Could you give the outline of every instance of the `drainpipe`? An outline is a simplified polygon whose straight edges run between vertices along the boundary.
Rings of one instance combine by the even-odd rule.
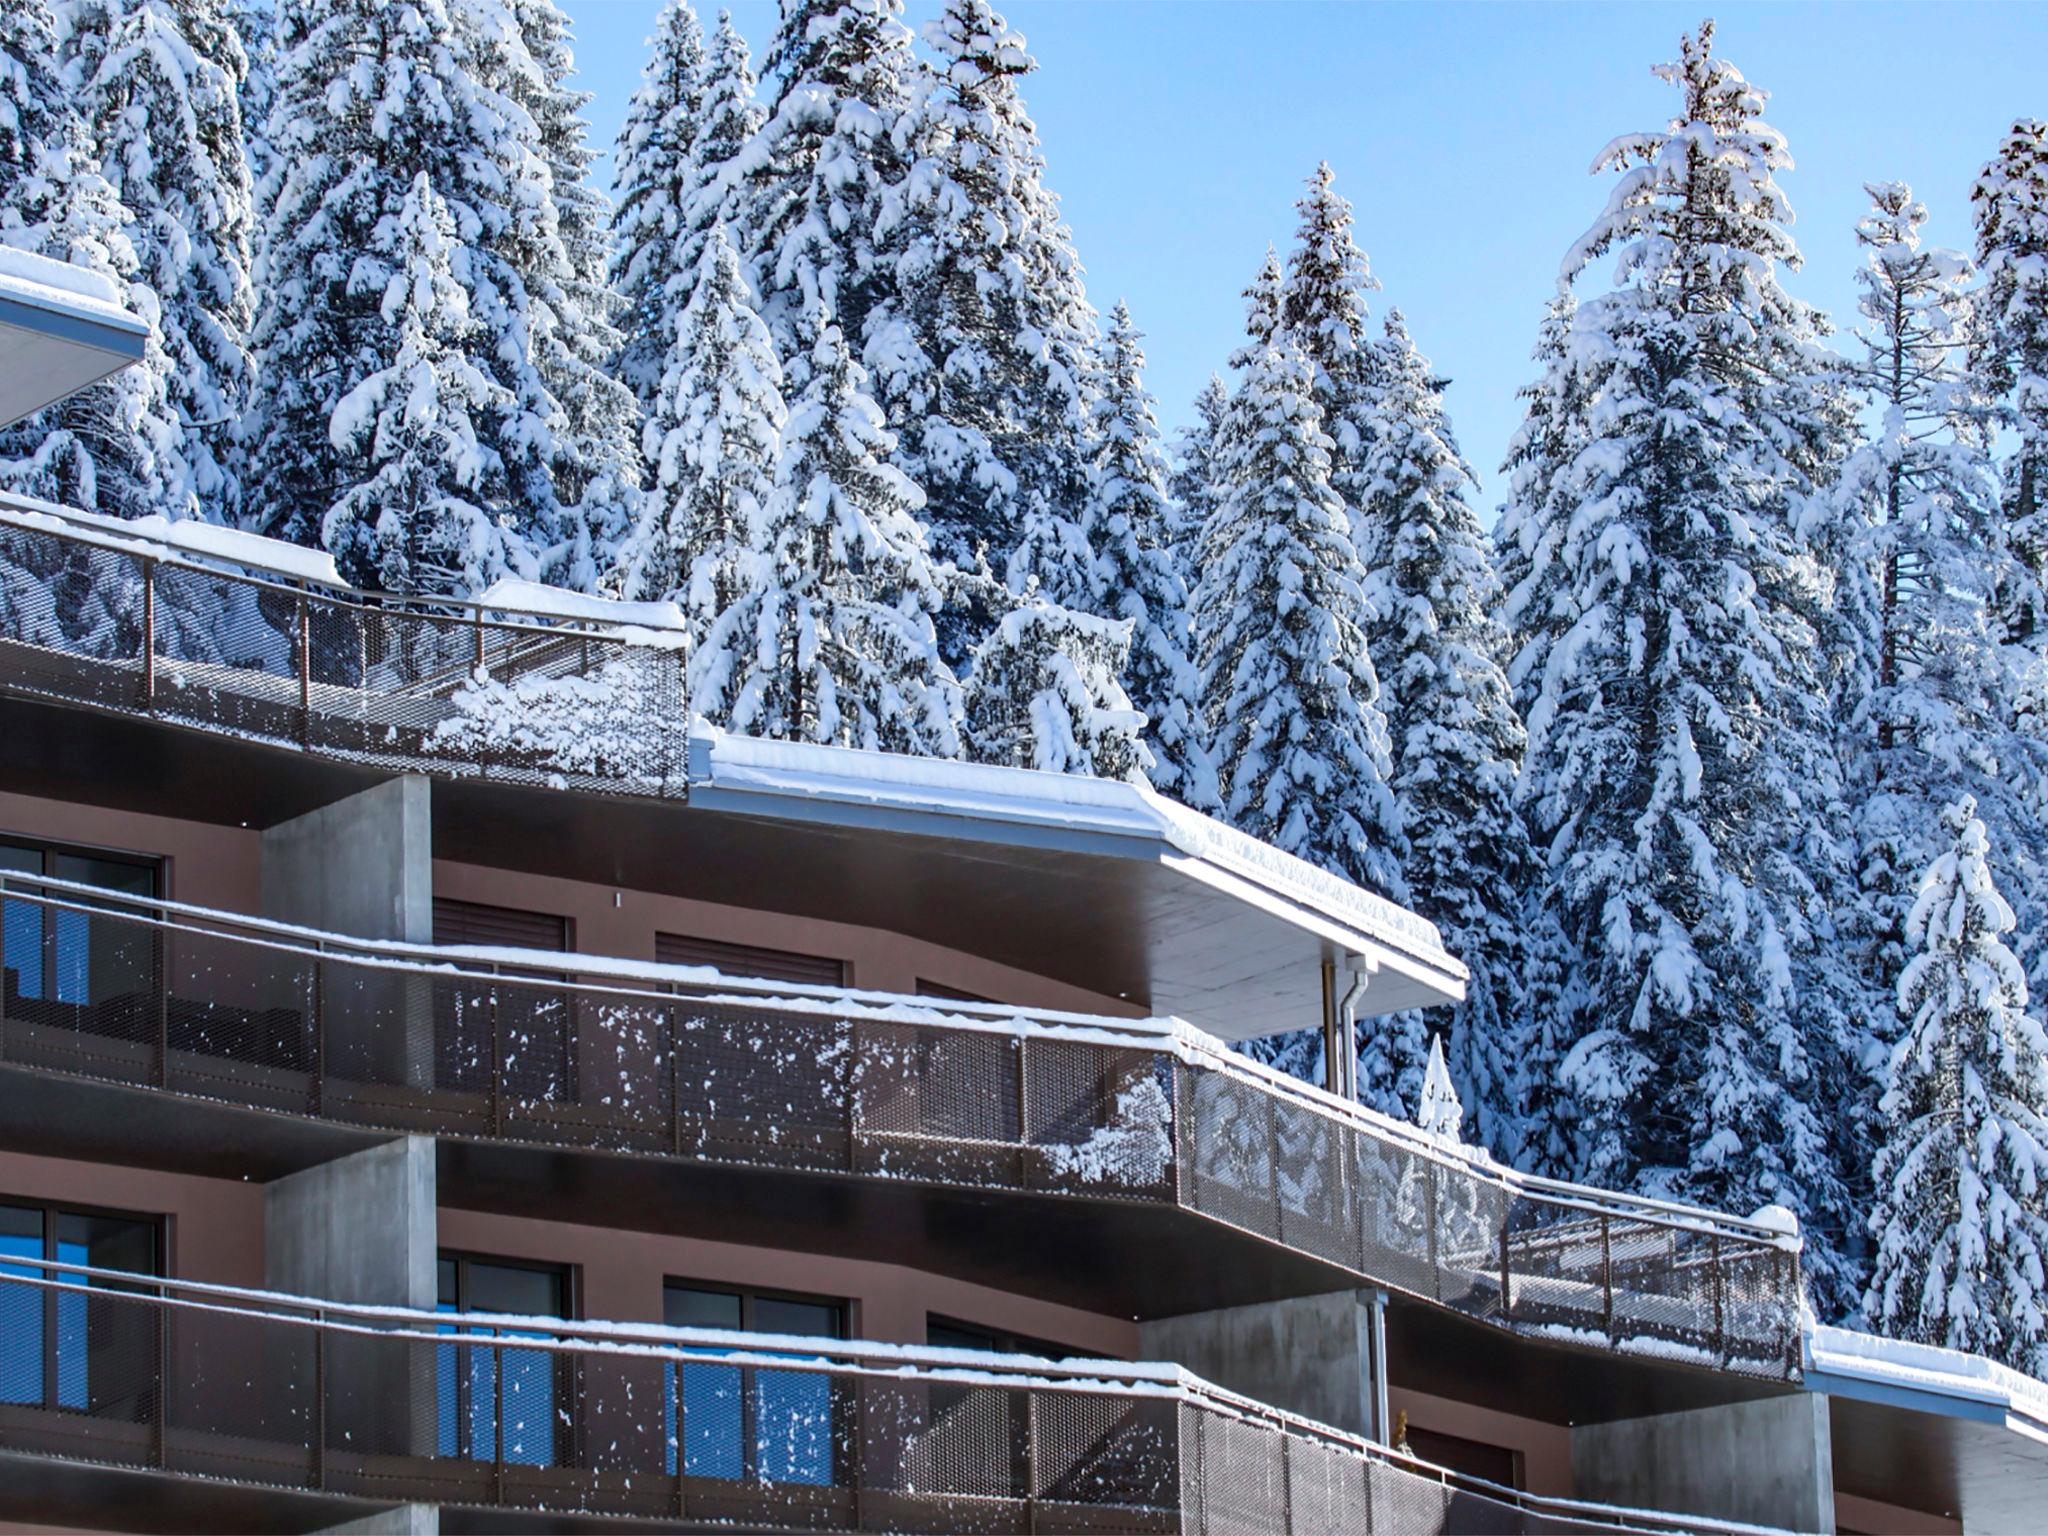
[[[1367,988],[1369,977],[1367,964],[1362,957],[1352,957],[1348,962],[1353,971],[1353,978],[1339,1005],[1337,1026],[1340,1049],[1332,1059],[1337,1069],[1331,1076],[1330,1090],[1344,1098],[1356,1100],[1358,1095],[1355,1030],[1358,1005]]]
[[[1334,1094],[1340,1093],[1341,1061],[1349,1055],[1341,1050],[1340,1013],[1336,988],[1336,966],[1334,961],[1325,958],[1321,963],[1321,991],[1323,1044],[1326,1089]]]
[[[1391,1446],[1393,1431],[1389,1406],[1386,1316],[1388,1292],[1375,1289],[1362,1294],[1367,1311],[1367,1386],[1371,1424],[1370,1439],[1384,1446]]]

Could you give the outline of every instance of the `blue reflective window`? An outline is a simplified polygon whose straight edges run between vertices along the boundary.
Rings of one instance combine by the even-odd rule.
[[[666,1369],[667,1471],[674,1472],[679,1441],[685,1473],[699,1477],[830,1486],[835,1482],[835,1419],[832,1381],[821,1373],[691,1363]],[[845,1336],[846,1307],[834,1301],[672,1285],[665,1288],[665,1321],[672,1325],[837,1339]]]
[[[502,1406],[505,1463],[552,1467],[560,1461],[560,1439],[566,1428],[561,1356],[553,1351],[453,1342],[437,1346],[437,1451],[441,1456],[488,1461],[499,1459],[499,1415]],[[567,1278],[564,1271],[446,1255],[440,1259],[438,1311],[456,1316],[473,1311],[533,1316],[567,1317]],[[462,1341],[546,1336],[537,1331],[502,1330],[451,1323],[440,1324],[440,1331]]]

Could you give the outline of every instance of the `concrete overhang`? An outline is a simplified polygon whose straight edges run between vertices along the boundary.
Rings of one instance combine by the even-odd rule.
[[[0,427],[7,426],[140,360],[149,332],[147,324],[120,306],[109,283],[96,274],[13,249],[0,248]]]
[[[1814,1327],[1807,1333],[1804,1387],[1829,1396],[1837,1490],[1959,1519],[1966,1530],[2011,1531],[2030,1529],[2044,1516],[2043,1491],[2048,1488],[2048,1385],[1981,1357],[1829,1327]]]
[[[1001,895],[1002,917],[969,947],[983,953],[1021,943],[1020,963],[1059,941],[1058,929],[1074,922],[1122,928],[1113,947],[1135,966],[1127,993],[1153,1013],[1175,1013],[1232,1041],[1316,1026],[1320,1018],[1322,961],[1369,971],[1360,1012],[1378,1014],[1461,1001],[1468,973],[1423,918],[1133,783],[742,737],[699,728],[690,746],[689,814],[824,831],[843,857],[887,868],[909,846],[923,869],[922,890],[876,880],[862,896],[859,920],[913,932],[928,929],[935,906],[970,910],[974,887]]]

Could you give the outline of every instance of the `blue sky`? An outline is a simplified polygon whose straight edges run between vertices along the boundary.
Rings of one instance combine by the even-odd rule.
[[[1451,386],[1448,403],[1464,448],[1482,479],[1487,520],[1499,495],[1498,463],[1519,416],[1513,394],[1532,374],[1528,354],[1562,254],[1599,212],[1606,189],[1587,167],[1613,136],[1663,124],[1676,95],[1648,72],[1709,9],[1702,5],[1374,5],[1286,0],[1019,0],[1003,9],[1040,63],[1024,89],[1099,309],[1126,297],[1148,338],[1149,382],[1169,427],[1187,419],[1191,398],[1238,340],[1243,290],[1269,242],[1288,242],[1300,184],[1321,158],[1331,161],[1384,291]],[[1788,139],[1797,167],[1783,177],[1807,263],[1791,287],[1847,324],[1853,302],[1854,236],[1867,179],[1907,179],[1930,208],[1933,240],[1968,247],[1970,181],[2015,115],[2048,116],[2048,5],[1817,5],[1717,6],[1719,50],[1773,96],[1768,118]],[[659,0],[560,0],[573,19],[596,139],[609,146],[636,81]],[[730,9],[759,56],[774,22],[774,0],[737,0]],[[920,24],[937,4],[912,0],[905,17]]]

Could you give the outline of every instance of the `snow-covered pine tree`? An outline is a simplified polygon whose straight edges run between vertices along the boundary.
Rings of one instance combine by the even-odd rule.
[[[606,197],[590,183],[589,170],[594,158],[583,113],[591,94],[573,87],[576,72],[568,20],[553,0],[512,0],[513,15],[532,67],[514,77],[512,96],[531,119],[555,203],[558,252],[545,246],[532,284],[547,300],[535,328],[536,358],[543,381],[561,405],[565,423],[553,455],[553,492],[564,513],[560,537],[543,568],[549,581],[579,590],[593,590],[611,569],[620,545],[638,517],[641,480],[639,403],[611,367],[624,342],[615,321],[620,302],[609,284],[610,212]]]
[[[1402,901],[1401,842],[1387,729],[1365,636],[1366,598],[1342,506],[1328,485],[1330,444],[1313,397],[1313,364],[1284,330],[1249,359],[1226,432],[1225,498],[1203,533],[1200,576],[1194,594],[1194,630],[1223,816],[1249,834],[1370,889]],[[1391,1035],[1376,1026],[1361,1035],[1360,1096],[1374,1107],[1405,1117],[1419,1088],[1427,1042],[1411,1013]],[[1286,1069],[1312,1076],[1311,1046],[1296,1037],[1271,1054]]]
[[[574,509],[564,512],[553,481],[570,425],[543,367],[545,335],[570,274],[549,172],[533,119],[516,98],[540,74],[516,26],[481,0],[415,0],[393,7],[370,0],[306,0],[287,25],[269,134],[277,157],[263,201],[269,223],[259,267],[258,382],[248,484],[264,531],[301,542],[316,542],[336,487],[352,484],[360,465],[346,461],[330,428],[339,401],[398,354],[399,338],[382,302],[390,277],[382,227],[400,211],[420,173],[448,206],[460,243],[451,266],[469,294],[471,360],[504,391],[473,421],[482,451],[503,468],[501,496],[483,503],[509,531],[464,567],[491,579],[508,571],[534,575],[537,555],[572,542]]]
[[[1622,173],[1603,214],[1566,259],[1567,278],[1612,256],[1617,285],[1581,303],[1561,364],[1579,377],[1555,398],[1587,401],[1564,484],[1538,514],[1563,519],[1554,540],[1560,595],[1529,619],[1551,632],[1532,710],[1521,802],[1548,865],[1541,899],[1574,954],[1567,1054],[1535,1068],[1562,1089],[1535,1144],[1571,1143],[1569,1173],[1592,1182],[1683,1195],[1726,1210],[1785,1204],[1815,1229],[1809,1267],[1827,1310],[1854,1279],[1824,1234],[1847,1226],[1842,1190],[1814,1098],[1844,1045],[1803,1014],[1799,982],[1815,888],[1806,842],[1837,803],[1807,601],[1791,584],[1811,566],[1788,530],[1789,501],[1824,466],[1832,422],[1814,378],[1815,314],[1783,291],[1777,269],[1797,259],[1775,171],[1787,162],[1783,140],[1760,119],[1765,97],[1713,51],[1711,25],[1684,39],[1680,61],[1657,71],[1683,98],[1669,129],[1620,137],[1597,162]]]
[[[466,289],[454,279],[453,262],[459,246],[452,214],[421,171],[395,214],[379,222],[374,249],[385,282],[377,303],[394,339],[391,357],[343,396],[329,418],[333,445],[351,472],[325,515],[321,538],[343,572],[361,584],[397,592],[478,591],[510,563],[501,547],[508,534],[487,507],[502,467],[476,426],[508,405],[505,391],[472,361],[479,340]]]
[[[1499,592],[1483,532],[1467,498],[1475,482],[1454,441],[1438,383],[1396,309],[1388,314],[1378,365],[1376,431],[1360,475],[1363,520],[1374,529],[1381,563],[1366,570],[1367,644],[1382,682],[1384,713],[1392,729],[1393,788],[1408,841],[1403,867],[1411,899],[1472,971],[1467,997],[1449,1026],[1452,1066],[1480,1142],[1511,1161],[1519,1153],[1519,1058],[1527,955],[1522,903],[1536,871],[1514,796],[1526,739],[1501,666],[1509,643],[1498,616]]]
[[[1018,592],[1035,579],[1045,596],[1070,606],[1090,608],[1086,566],[1076,562],[1090,485],[1089,396],[1097,329],[1073,243],[1046,182],[1043,156],[1019,86],[1035,64],[1019,36],[985,0],[950,0],[924,31],[936,66],[904,122],[911,163],[884,195],[877,227],[890,293],[868,319],[865,355],[899,441],[898,466],[927,491],[926,521],[937,556],[966,571],[982,558]],[[946,625],[949,649],[973,643],[975,619]]]
[[[2048,1309],[2043,1277],[2048,1268],[2048,1035],[2028,1012],[2028,993],[2018,960],[2003,940],[2015,920],[1991,877],[1987,831],[1967,796],[1943,817],[1947,845],[1922,876],[1903,934],[1910,957],[1897,979],[1897,1005],[1904,1027],[1890,1060],[1883,1104],[1884,1140],[1876,1165],[1877,1203],[1869,1218],[1878,1253],[1865,1308],[1870,1323],[1881,1333],[1986,1355],[2033,1375],[2048,1374]]]
[[[278,13],[272,0],[227,0],[223,10],[241,45],[246,67],[238,98],[243,135],[244,157],[248,167],[252,198],[252,244],[261,228],[261,208],[254,203],[255,189],[261,186],[272,162],[266,129],[275,90],[275,69],[278,40]]]
[[[775,91],[763,125],[734,161],[734,179],[744,178],[744,190],[736,195],[753,285],[793,386],[802,387],[824,317],[858,347],[870,311],[892,291],[890,275],[877,255],[875,227],[885,192],[903,176],[902,120],[921,70],[900,17],[901,0],[782,0],[780,23],[770,47],[767,70]]]
[[[1538,703],[1549,649],[1570,610],[1568,569],[1556,558],[1569,527],[1573,485],[1569,472],[1582,445],[1587,413],[1578,392],[1582,380],[1567,355],[1578,305],[1569,284],[1562,283],[1547,305],[1532,358],[1542,370],[1537,379],[1517,392],[1524,405],[1524,418],[1511,438],[1503,467],[1508,476],[1508,492],[1493,533],[1494,560],[1503,595],[1502,617],[1517,647],[1506,667],[1518,712],[1525,717]]]
[[[1863,356],[1850,365],[1853,384],[1877,431],[1851,455],[1832,494],[1814,504],[1814,537],[1835,570],[1838,674],[1834,681],[1856,819],[1861,901],[1845,911],[1838,933],[1873,1000],[1890,993],[1901,965],[1909,876],[1937,856],[1940,812],[1963,794],[1972,794],[2007,860],[2000,882],[2025,912],[2022,934],[2039,933],[2048,916],[2037,806],[2048,771],[2041,740],[2016,729],[2015,649],[2001,645],[2000,602],[2028,580],[2007,540],[1986,428],[1993,409],[1962,362],[1975,317],[1970,261],[1960,253],[1920,243],[1926,211],[1903,183],[1869,185],[1873,206],[1856,231],[1867,258],[1858,276]],[[1842,1115],[1867,1138],[1844,1149],[1853,1177],[1867,1174],[1888,1029],[1867,1043],[1872,1075]]]
[[[1369,333],[1366,294],[1380,287],[1353,235],[1354,218],[1349,202],[1334,191],[1334,174],[1324,162],[1308,180],[1308,192],[1297,204],[1300,219],[1281,297],[1281,323],[1293,334],[1314,365],[1316,400],[1331,441],[1331,486],[1346,509],[1360,557],[1367,570],[1379,567],[1384,530],[1373,528],[1363,515],[1368,462],[1376,434],[1376,396],[1380,371],[1376,347]]]
[[[1453,1144],[1461,1142],[1464,1111],[1452,1075],[1447,1065],[1440,1035],[1432,1035],[1415,1120],[1417,1127],[1427,1136]]]
[[[746,734],[945,757],[959,756],[960,689],[938,652],[933,620],[940,596],[917,513],[921,493],[889,463],[894,444],[837,327],[822,319],[806,325],[820,336],[809,361],[809,380],[783,431],[774,488],[755,528],[744,597],[724,612],[690,662],[692,702],[715,723]]]
[[[645,453],[654,475],[645,510],[625,553],[625,592],[632,598],[674,597],[683,605],[694,642],[702,644],[718,617],[740,599],[750,542],[769,499],[775,472],[778,435],[785,419],[780,367],[765,326],[754,309],[736,250],[721,225],[715,226],[703,256],[695,292],[678,322],[663,382],[644,430]]]
[[[88,128],[104,173],[127,215],[126,234],[138,264],[134,276],[155,294],[168,406],[179,420],[190,501],[162,510],[236,522],[240,495],[231,471],[233,436],[254,384],[247,335],[254,314],[251,281],[251,194],[238,95],[247,69],[240,40],[218,0],[125,0],[116,4],[75,3],[62,10],[59,48],[69,91]]]
[[[2048,121],[2017,120],[1973,187],[1978,261],[1985,281],[1974,349],[1984,385],[2005,404],[2017,444],[2005,471],[2007,532],[2019,555],[2011,589],[2000,594],[2000,621],[2007,639],[2048,649]]]
[[[0,244],[94,271],[109,279],[153,330],[141,363],[0,431],[0,488],[127,518],[154,513],[187,516],[193,505],[180,421],[167,396],[168,361],[155,334],[160,309],[127,233],[132,221],[91,150],[90,133],[58,62],[59,32],[47,0],[12,0],[0,9]]]
[[[720,10],[702,69],[697,133],[692,150],[692,172],[683,194],[683,225],[676,252],[686,271],[695,271],[714,226],[724,223],[729,231],[744,209],[744,190],[735,164],[764,122],[747,45],[734,26],[729,11]]]
[[[1029,592],[977,646],[964,696],[968,755],[979,761],[1044,771],[1143,781],[1152,767],[1152,755],[1143,740],[1145,718],[1125,694],[1120,681],[1132,643],[1132,622],[1105,619],[1044,601]]]
[[[688,302],[697,277],[695,265],[685,266],[680,248],[687,195],[696,178],[695,142],[700,128],[705,59],[700,21],[688,0],[669,0],[658,16],[639,87],[633,92],[615,149],[612,282],[622,301],[622,341],[615,369],[648,412],[654,409],[681,312]]]
[[[1185,584],[1193,587],[1193,553],[1205,524],[1220,501],[1220,452],[1223,426],[1228,410],[1229,392],[1220,374],[1212,373],[1193,403],[1193,419],[1176,433],[1169,487],[1172,499],[1171,541]]]
[[[1142,339],[1125,304],[1119,301],[1103,338],[1099,371],[1104,391],[1094,407],[1095,491],[1087,522],[1099,586],[1086,605],[1089,611],[1131,623],[1130,653],[1122,675],[1132,703],[1148,717],[1144,740],[1152,755],[1151,781],[1164,792],[1199,810],[1215,809],[1215,774],[1208,758],[1198,678],[1193,665],[1189,597],[1173,543],[1174,515],[1152,397],[1144,388]]]

